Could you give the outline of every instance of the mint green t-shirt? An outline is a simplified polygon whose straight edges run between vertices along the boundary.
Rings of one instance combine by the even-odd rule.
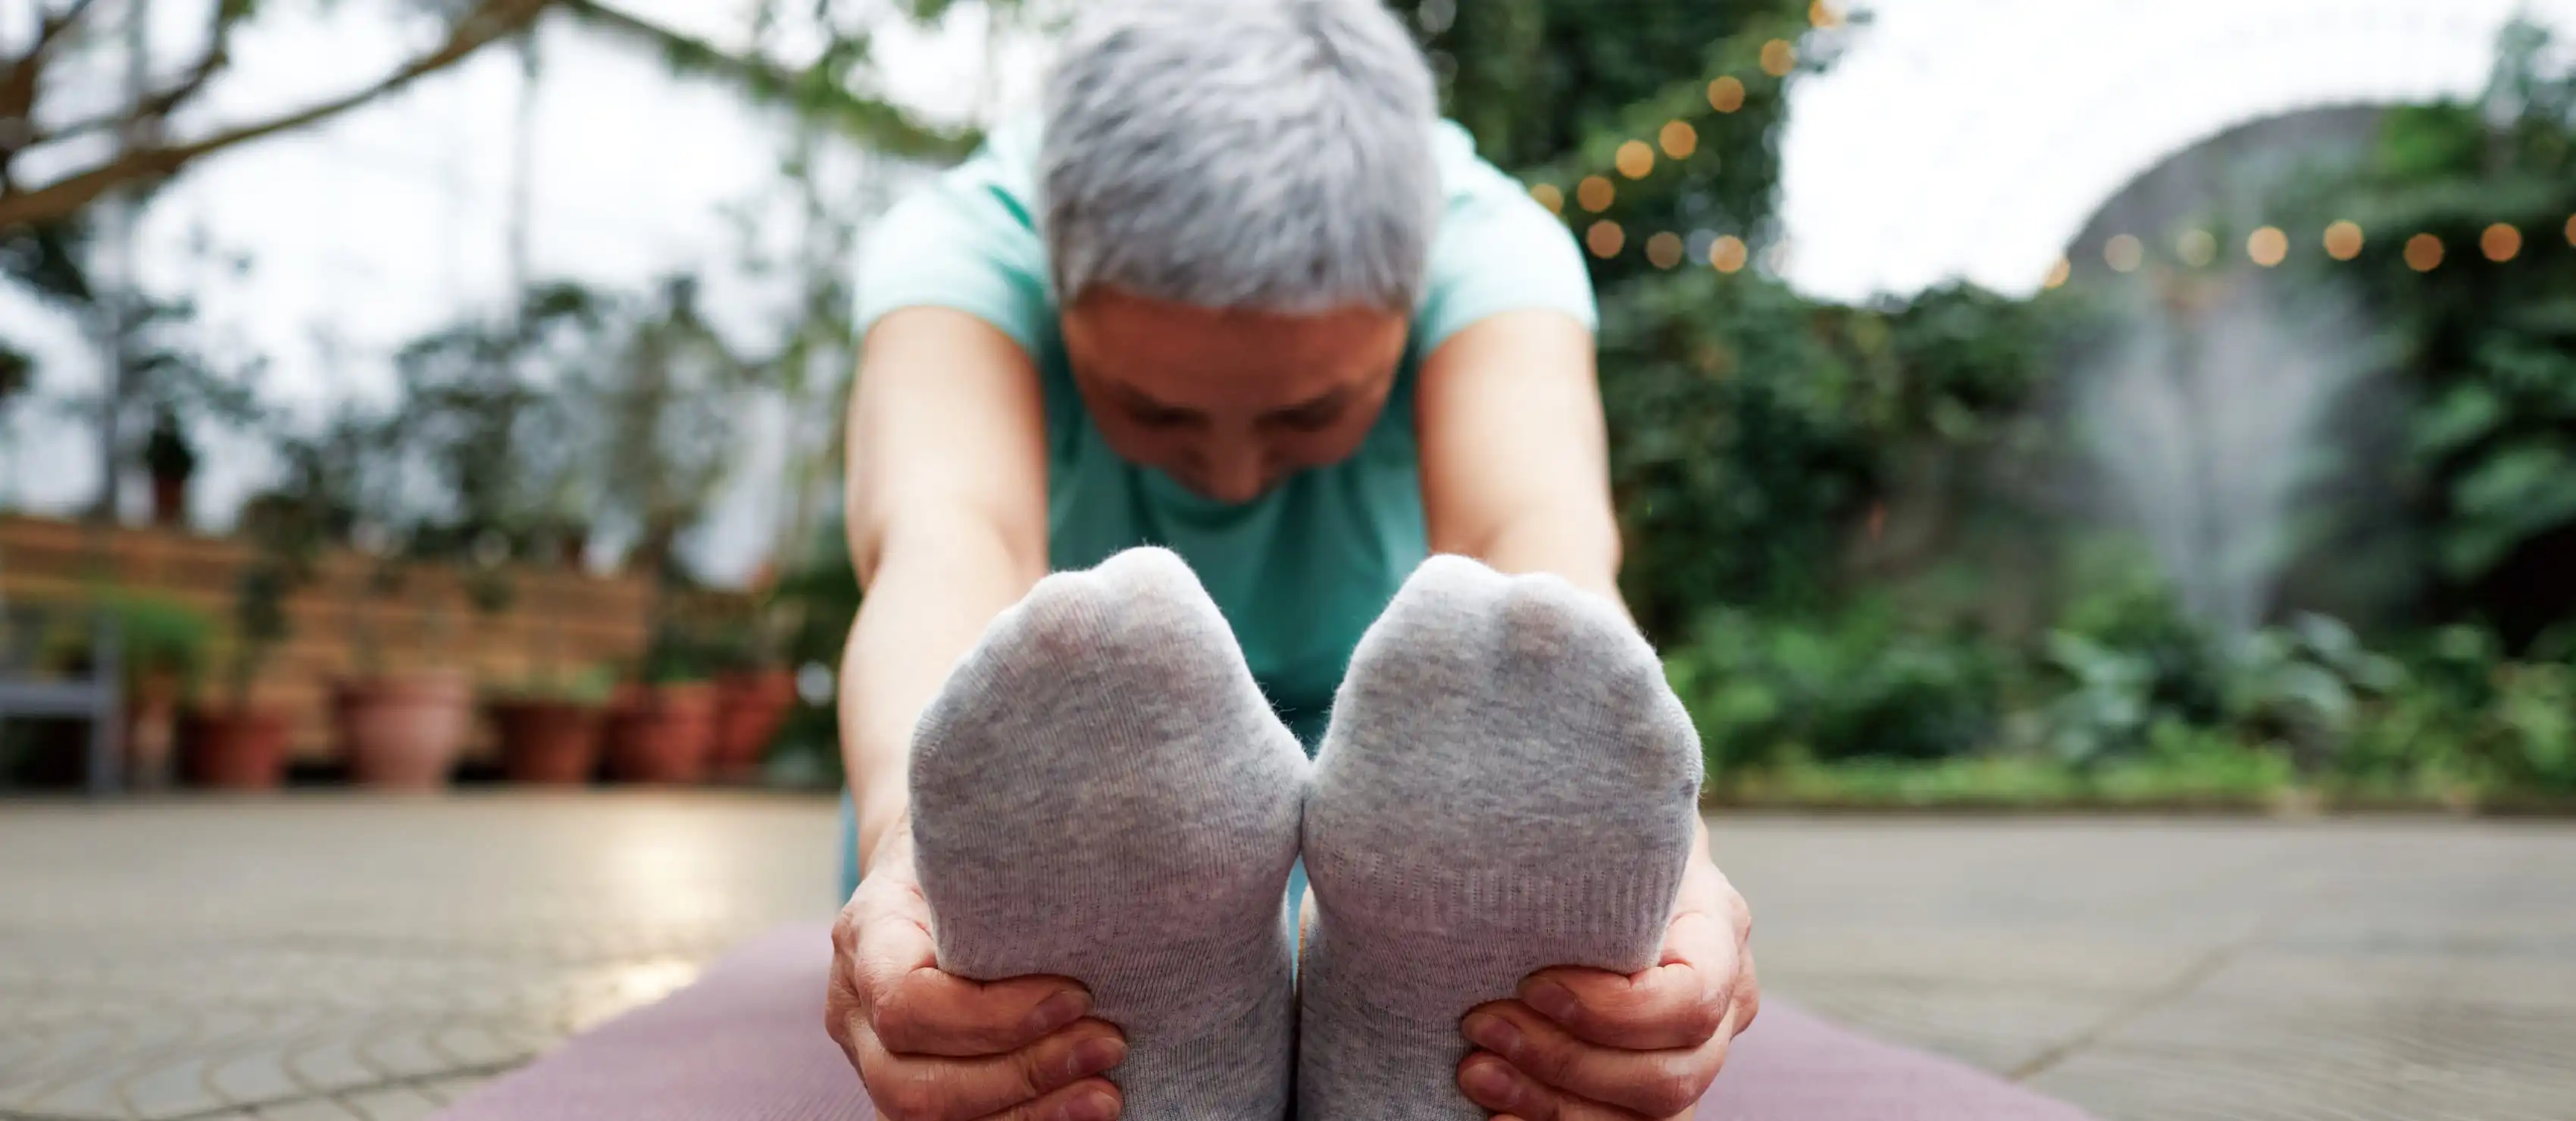
[[[1229,504],[1201,498],[1158,470],[1124,461],[1104,442],[1076,389],[1061,341],[1036,187],[1039,128],[1032,122],[997,131],[979,153],[891,209],[869,238],[858,276],[858,329],[901,307],[936,306],[974,314],[1011,337],[1030,355],[1042,381],[1048,446],[1049,562],[1058,570],[1089,567],[1126,548],[1150,544],[1171,548],[1192,566],[1233,628],[1257,682],[1311,751],[1357,640],[1427,551],[1418,466],[1413,392],[1421,360],[1455,333],[1485,317],[1512,310],[1555,308],[1593,326],[1596,312],[1585,266],[1567,229],[1507,176],[1477,157],[1467,132],[1443,121],[1434,138],[1444,201],[1424,295],[1414,314],[1407,352],[1384,413],[1350,460],[1297,473],[1251,503]]]

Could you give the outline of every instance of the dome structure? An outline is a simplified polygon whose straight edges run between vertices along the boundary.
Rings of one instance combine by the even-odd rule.
[[[2475,97],[2485,86],[2500,31],[2517,16],[2565,34],[2576,27],[2575,0],[1874,0],[1833,70],[1798,87],[1783,148],[1782,217],[1786,279],[1810,295],[1847,300],[1913,292],[1957,278],[2015,295],[2033,292],[2108,200],[2175,155],[2252,122],[2338,106],[2383,106]]]

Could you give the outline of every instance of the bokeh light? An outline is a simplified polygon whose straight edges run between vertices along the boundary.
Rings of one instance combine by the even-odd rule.
[[[2339,220],[2326,227],[2323,239],[2323,246],[2328,256],[2337,261],[2351,261],[2359,256],[2365,244],[2364,232],[2358,224],[2347,220]]]
[[[1615,186],[1605,177],[1596,175],[1585,178],[1577,186],[1577,201],[1584,210],[1595,213],[1606,211],[1614,203],[1616,195]]]
[[[1676,120],[1664,125],[1659,135],[1659,141],[1665,154],[1671,158],[1678,160],[1689,158],[1697,150],[1698,138],[1696,130],[1687,122]]]
[[[1552,213],[1562,214],[1565,202],[1561,189],[1551,183],[1538,183],[1530,187],[1530,195]]]
[[[2104,258],[2107,265],[2117,272],[2124,273],[2134,272],[2144,263],[2144,244],[2134,235],[2122,234],[2109,239],[2104,248]]]
[[[1632,140],[1622,144],[1616,152],[1615,165],[1620,173],[1632,179],[1642,179],[1651,174],[1655,161],[1654,150],[1644,142]]]
[[[2576,246],[2576,215],[2572,215],[2566,224],[2564,232],[2567,240],[2571,246]]]
[[[1712,107],[1720,113],[1734,113],[1742,108],[1746,99],[1746,88],[1740,80],[1730,75],[1720,77],[1711,82],[1708,89],[1708,99]],[[2571,219],[2571,227],[2576,229],[2576,219]]]
[[[1809,19],[1812,26],[1821,29],[1827,29],[1839,26],[1842,22],[1841,12],[1824,0],[1811,0],[1809,7]]]
[[[1794,68],[1796,63],[1796,51],[1794,46],[1785,39],[1774,39],[1765,43],[1760,52],[1760,64],[1764,72],[1776,78],[1786,77]]]
[[[1712,245],[1709,256],[1712,266],[1722,273],[1733,274],[1744,268],[1749,258],[1748,247],[1739,237],[1727,235],[1718,238]]]
[[[2265,268],[2277,267],[2286,259],[2289,243],[2286,233],[2278,227],[2266,226],[2258,229],[2249,236],[2247,243],[2248,256],[2258,265]]]
[[[2523,244],[2523,238],[2518,228],[2506,223],[2496,223],[2486,228],[2481,235],[2480,244],[2482,253],[2492,262],[2501,263],[2509,261],[2519,255]]]
[[[1605,259],[1613,258],[1619,255],[1625,244],[1625,230],[1616,222],[1605,219],[1594,223],[1587,231],[1585,240],[1588,247],[1596,256]]]
[[[2418,272],[2429,272],[2441,264],[2445,255],[2445,247],[2438,237],[2429,233],[2420,233],[2410,238],[2404,247],[2403,257],[2408,266]]]
[[[2209,231],[2202,229],[2192,229],[2181,235],[2177,243],[2177,252],[2183,261],[2194,267],[2206,267],[2215,260],[2217,249],[2215,236]]]
[[[1685,248],[1682,238],[1678,234],[1670,232],[1660,232],[1650,237],[1646,245],[1646,257],[1655,268],[1668,270],[1678,266],[1683,259]]]
[[[2070,279],[2072,267],[2070,260],[2061,256],[2053,265],[2043,281],[2043,288],[2053,290],[2061,287]]]

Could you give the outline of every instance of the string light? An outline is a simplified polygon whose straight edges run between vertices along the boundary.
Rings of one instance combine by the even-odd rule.
[[[1659,142],[1666,155],[1676,160],[1688,159],[1697,149],[1698,139],[1696,130],[1687,122],[1675,120],[1664,125],[1659,135]]]
[[[2193,229],[2184,233],[2178,240],[2177,252],[2186,263],[2194,267],[2205,267],[2214,262],[2217,250],[2216,239],[2208,230]]]
[[[2445,248],[2439,238],[2429,233],[2420,233],[2411,237],[2404,247],[2403,257],[2408,266],[2418,272],[2430,272],[2442,263],[2445,255]]]
[[[1652,173],[1655,160],[1653,149],[1642,141],[1631,140],[1622,144],[1618,149],[1615,158],[1615,165],[1620,173],[1632,179],[1643,179]]]
[[[1796,51],[1794,46],[1784,39],[1772,39],[1764,44],[1760,53],[1760,65],[1764,72],[1775,78],[1784,78],[1794,69],[1796,61]]]
[[[1604,259],[1617,257],[1625,245],[1625,234],[1623,228],[1616,222],[1604,219],[1596,222],[1587,231],[1586,244],[1595,255]]]
[[[2482,252],[2491,262],[2502,263],[2514,259],[2521,251],[2523,240],[2521,233],[2516,227],[2506,223],[2496,223],[2486,228],[2481,237],[2480,242]]]
[[[2132,235],[2121,234],[2109,239],[2104,248],[2105,261],[2115,272],[2126,273],[2134,272],[2142,265],[2144,257],[2144,246],[2138,238]]]
[[[2258,229],[2249,236],[2247,244],[2248,256],[2258,265],[2267,269],[2280,265],[2286,258],[2288,250],[2288,239],[2286,233],[2277,227],[2267,226]]]
[[[1655,268],[1667,270],[1677,267],[1683,259],[1685,247],[1680,236],[1671,232],[1659,232],[1649,239],[1646,246],[1646,254],[1649,261]]]
[[[1738,78],[1729,75],[1719,77],[1710,83],[1708,90],[1708,99],[1712,107],[1720,113],[1731,114],[1743,108],[1746,100],[1746,87]],[[2571,219],[2571,230],[2576,230],[2576,219]],[[2571,233],[2571,238],[2576,240],[2576,233]]]
[[[2360,226],[2348,220],[2339,220],[2326,227],[2323,239],[2323,246],[2328,256],[2337,261],[2348,262],[2358,257],[2365,244],[2364,234]]]
[[[1596,175],[1585,178],[1577,186],[1577,201],[1584,210],[1595,213],[1606,211],[1615,201],[1616,193],[1615,186],[1605,177]]]
[[[1562,214],[1565,202],[1563,192],[1553,184],[1541,183],[1533,185],[1530,189],[1531,196],[1553,214]]]
[[[2043,281],[2042,285],[2044,289],[2052,290],[2062,287],[2071,277],[2071,261],[2061,256],[2053,265]]]
[[[1709,256],[1711,264],[1719,273],[1734,274],[1744,268],[1749,258],[1748,247],[1739,237],[1726,235],[1718,238],[1712,245]]]

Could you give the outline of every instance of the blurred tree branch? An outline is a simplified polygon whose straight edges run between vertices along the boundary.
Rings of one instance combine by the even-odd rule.
[[[41,186],[23,189],[7,176],[10,158],[42,139],[31,125],[41,72],[54,42],[90,11],[90,0],[79,0],[46,21],[46,34],[0,73],[0,148],[0,228],[60,221],[106,194],[130,183],[148,183],[165,178],[199,158],[231,147],[326,120],[398,90],[424,76],[445,69],[529,24],[554,0],[479,0],[451,23],[445,41],[373,83],[305,107],[191,141],[144,146],[118,152],[86,170],[72,172]],[[175,85],[149,97],[113,122],[121,128],[158,120],[203,89],[206,80],[222,67],[230,27],[256,6],[247,0],[221,0],[214,18],[216,31],[202,56]]]
[[[761,57],[727,52],[705,41],[594,0],[560,0],[564,10],[585,22],[639,39],[661,50],[674,71],[731,80],[757,101],[784,106],[804,118],[822,124],[874,150],[910,158],[951,161],[967,155],[982,138],[973,130],[944,130],[920,122],[888,101],[854,92],[846,82],[854,63],[865,60],[866,38],[835,33],[820,58],[801,69],[783,66]]]

